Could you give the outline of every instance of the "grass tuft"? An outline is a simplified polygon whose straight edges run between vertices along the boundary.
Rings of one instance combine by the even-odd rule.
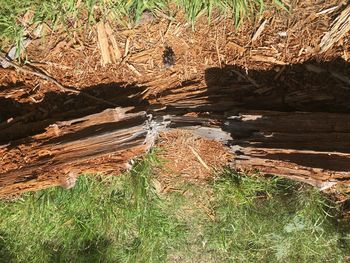
[[[235,262],[312,262],[342,262],[350,250],[350,243],[346,240],[345,250],[339,246],[339,241],[344,242],[343,235],[343,228],[338,224],[336,207],[330,205],[328,200],[316,189],[284,179],[275,177],[270,178],[250,177],[240,175],[233,172],[229,173],[214,183],[215,200],[212,204],[215,208],[217,219],[207,230],[210,237],[210,247],[218,252],[218,257],[223,260],[231,260]]]

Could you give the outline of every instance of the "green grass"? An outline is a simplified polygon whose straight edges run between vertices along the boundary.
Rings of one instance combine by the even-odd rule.
[[[192,184],[173,179],[171,186],[177,190],[166,194],[158,193],[154,183],[158,179],[153,169],[161,164],[152,152],[145,159],[138,162],[132,171],[119,177],[91,176],[87,175],[79,177],[76,187],[68,190],[54,188],[27,194],[14,201],[0,203],[0,262],[346,262],[350,253],[350,237],[349,222],[340,220],[338,208],[313,188],[284,179],[273,177],[268,178],[252,177],[237,174],[231,171],[224,171],[218,179],[206,185]]]
[[[22,22],[24,16],[30,9],[34,14],[31,19],[27,21],[29,25],[38,25],[42,23],[46,23],[54,30],[57,28],[69,28],[69,31],[86,29],[86,25],[92,25],[97,21],[111,18],[117,20],[121,25],[127,26],[131,22],[139,19],[142,14],[145,10],[161,10],[172,16],[176,11],[168,8],[171,3],[177,5],[179,9],[183,9],[190,21],[194,22],[199,15],[205,13],[210,17],[213,11],[217,10],[226,16],[233,18],[233,22],[237,24],[243,19],[258,13],[264,9],[267,3],[273,3],[278,8],[283,9],[285,8],[280,0],[106,0],[89,0],[81,1],[80,7],[76,5],[78,1],[74,0],[49,0],[45,1],[37,0],[2,0],[0,7],[0,49],[16,43],[19,48],[20,42],[27,28]],[[75,24],[78,19],[82,23]]]
[[[216,220],[211,226],[208,233],[208,243],[211,249],[217,251],[220,259],[237,262],[343,262],[345,257],[350,255],[350,229],[343,228],[349,223],[337,221],[338,211],[317,189],[280,178],[271,178],[267,179],[242,176],[230,172],[214,183],[215,200],[213,203],[216,214]]]
[[[160,262],[165,261],[167,250],[177,246],[177,242],[181,241],[183,233],[181,224],[166,214],[166,202],[161,202],[150,184],[151,176],[151,165],[155,165],[153,156],[149,155],[146,160],[139,162],[131,172],[121,177],[99,177],[83,176],[79,178],[77,186],[70,190],[54,188],[28,194],[15,202],[1,203],[0,208],[1,219],[0,224],[0,262]]]

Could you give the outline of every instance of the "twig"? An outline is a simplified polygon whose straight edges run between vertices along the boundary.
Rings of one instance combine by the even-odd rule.
[[[337,10],[337,8],[338,10],[340,6],[338,5],[336,6],[334,6],[327,9],[321,11],[315,14],[318,16],[324,14],[332,13],[333,12]]]
[[[159,16],[164,18],[170,21],[175,21],[175,18],[167,15],[162,12],[159,10],[155,10],[155,13]]]
[[[221,61],[220,48],[219,46],[218,35],[216,31],[216,49],[219,65],[221,69],[222,64]]]
[[[205,168],[209,171],[210,171],[210,170],[209,166],[205,163],[198,153],[197,153],[193,147],[189,146],[188,146],[194,155],[203,166]]]
[[[6,127],[8,127],[16,123],[26,119],[31,116],[36,114],[35,113],[33,110],[32,112],[30,112],[24,115],[19,117],[13,118],[10,122],[6,121],[0,123],[0,129],[2,129]]]
[[[0,54],[0,61],[4,61],[17,70],[22,72],[25,73],[31,74],[35,76],[39,77],[54,84],[58,87],[63,91],[70,92],[72,92],[76,94],[81,94],[86,97],[102,103],[105,103],[114,107],[118,106],[117,105],[113,103],[103,99],[101,99],[91,95],[72,87],[66,87],[61,84],[53,78],[47,75],[31,69],[27,69],[9,60],[2,54]]]
[[[246,79],[248,81],[254,86],[257,88],[259,88],[262,86],[260,85],[252,78],[247,74],[245,74],[245,75],[240,72],[237,70],[232,69],[231,71],[234,72],[237,76],[243,78],[241,79]]]
[[[143,75],[131,64],[127,62],[126,61],[126,66],[136,75],[140,77]]]
[[[43,66],[50,66],[59,68],[65,70],[71,70],[72,68],[73,67],[63,65],[56,63],[47,61],[45,62],[29,61],[26,62],[26,63],[34,67]]]
[[[128,55],[129,51],[130,39],[129,37],[126,39],[124,53],[123,58],[124,58]]]
[[[259,27],[255,33],[252,38],[252,42],[255,42],[259,37],[265,28],[266,25],[268,21],[267,18]]]

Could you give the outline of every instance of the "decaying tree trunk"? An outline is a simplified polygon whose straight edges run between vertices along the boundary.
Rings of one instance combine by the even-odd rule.
[[[70,187],[73,177],[84,172],[117,173],[128,168],[130,160],[145,153],[155,141],[158,133],[163,130],[177,128],[189,129],[202,136],[219,141],[229,146],[233,154],[231,165],[234,169],[245,171],[259,171],[264,174],[274,174],[305,182],[323,189],[339,189],[334,186],[342,186],[342,191],[348,191],[347,187],[350,183],[350,114],[316,112],[308,111],[312,105],[329,105],[339,96],[333,92],[338,92],[343,100],[336,104],[340,112],[349,110],[348,101],[350,90],[341,88],[329,90],[308,88],[288,92],[284,89],[272,89],[257,84],[251,80],[247,83],[235,83],[224,86],[209,84],[213,81],[207,79],[208,87],[195,84],[176,88],[152,98],[145,95],[149,104],[146,114],[145,107],[121,108],[107,109],[99,113],[68,121],[42,121],[30,123],[0,124],[0,141],[4,142],[0,147],[0,197],[55,185]],[[34,131],[35,136],[23,136],[28,131]]]
[[[350,116],[346,114],[298,112],[247,111],[228,117],[219,126],[214,128],[213,119],[205,119],[176,117],[172,119],[172,125],[179,126],[187,125],[198,134],[207,138],[219,140],[229,145],[234,156],[231,165],[234,169],[244,171],[259,171],[265,174],[272,174],[287,177],[313,185],[325,190],[336,184],[344,186],[342,190],[350,183]],[[205,125],[212,126],[205,129]]]
[[[35,136],[26,141],[13,143],[0,149],[1,153],[0,195],[4,196],[34,189],[38,189],[54,185],[65,185],[72,174],[79,174],[83,172],[93,172],[114,173],[127,169],[130,160],[145,153],[155,141],[157,132],[165,129],[178,128],[189,129],[201,136],[220,141],[230,146],[234,157],[231,163],[233,168],[244,171],[258,170],[263,173],[280,175],[305,182],[325,189],[337,184],[345,185],[350,183],[350,116],[342,114],[296,112],[248,111],[224,118],[216,119],[205,117],[197,117],[165,115],[153,118],[144,112],[134,113],[126,113],[127,109],[117,108],[70,121],[60,122],[48,127],[46,132]]]

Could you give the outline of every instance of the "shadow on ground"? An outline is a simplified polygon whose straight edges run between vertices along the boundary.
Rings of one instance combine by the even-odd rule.
[[[328,112],[342,112],[346,113],[350,112],[350,76],[350,64],[340,58],[329,62],[318,62],[314,60],[308,61],[302,64],[280,66],[276,66],[272,69],[268,71],[247,71],[240,67],[232,65],[228,65],[222,68],[210,68],[205,71],[205,79],[207,87],[207,95],[211,101],[211,104],[223,107],[229,110],[234,110],[231,105],[235,104],[235,108],[240,107],[245,109],[258,110],[295,111]]]

